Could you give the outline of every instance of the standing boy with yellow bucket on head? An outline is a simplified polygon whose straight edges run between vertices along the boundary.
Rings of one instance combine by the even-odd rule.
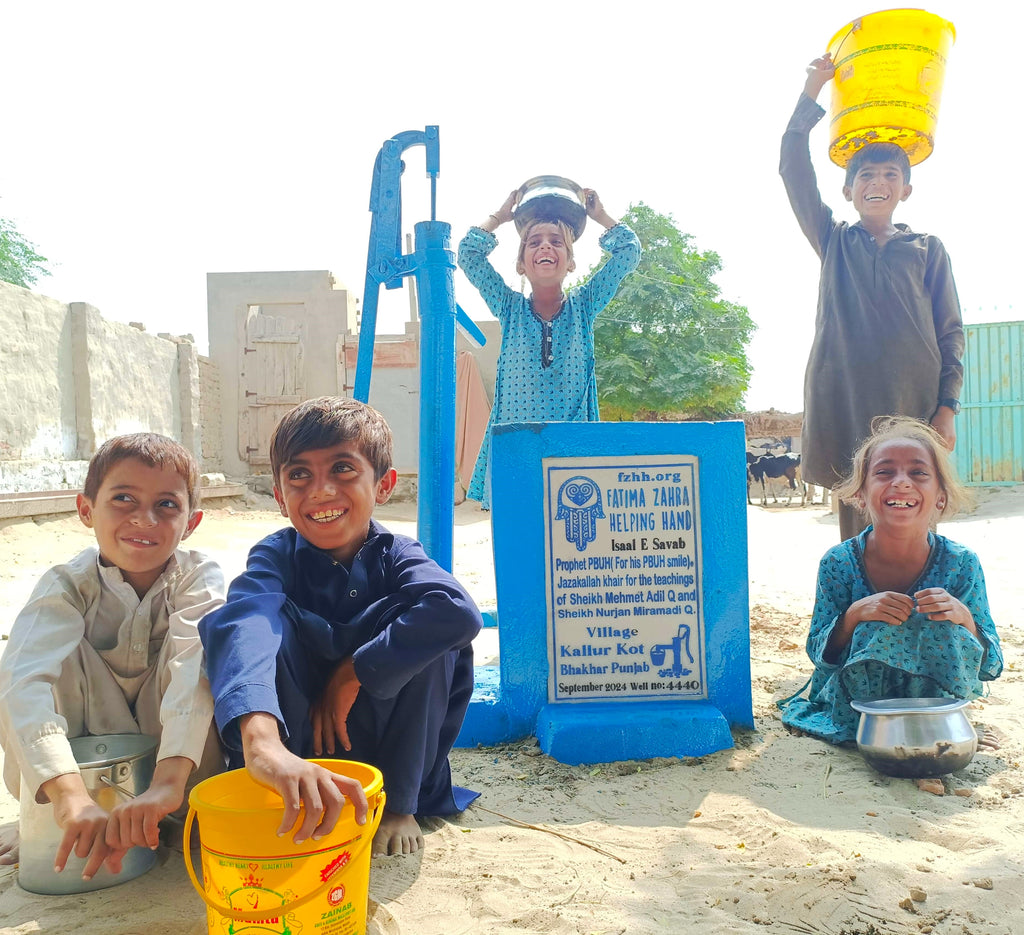
[[[809,152],[809,132],[825,113],[815,100],[836,71],[829,53],[811,62],[801,97],[782,139],[780,170],[792,208],[803,231],[822,261],[815,333],[805,375],[802,468],[806,482],[831,488],[849,471],[853,451],[869,433],[875,415],[902,414],[930,422],[952,450],[956,436],[954,423],[963,376],[964,337],[959,303],[948,256],[939,239],[893,222],[894,210],[911,195],[910,164],[905,152],[895,143],[868,143],[857,150],[847,165],[843,196],[852,203],[861,219],[852,224],[836,221],[831,210],[822,202]],[[867,523],[848,504],[840,506],[840,535],[845,540],[859,533]]]

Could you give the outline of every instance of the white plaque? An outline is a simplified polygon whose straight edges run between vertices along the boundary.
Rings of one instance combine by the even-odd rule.
[[[627,457],[543,458],[549,663],[549,701],[591,701],[707,698],[700,565],[700,523],[697,458],[693,456],[639,455]]]

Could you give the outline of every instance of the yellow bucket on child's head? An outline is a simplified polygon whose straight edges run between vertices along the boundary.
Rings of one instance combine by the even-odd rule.
[[[889,142],[899,145],[907,154],[912,166],[931,155],[947,58],[956,36],[953,24],[940,17],[919,9],[896,9],[874,13],[858,18],[836,33],[827,46],[836,68],[832,91],[829,156],[834,163],[844,167],[856,151],[868,143]]]
[[[348,801],[332,833],[319,840],[308,839],[299,846],[292,841],[292,831],[282,838],[276,834],[284,813],[281,795],[256,783],[245,769],[232,770],[201,782],[191,791],[184,835],[185,864],[193,885],[207,905],[209,935],[280,933],[284,935],[365,935],[371,843],[384,811],[383,774],[371,765],[350,761],[317,758],[316,763],[333,772],[353,778],[362,784],[370,808],[365,826],[356,824],[353,806]],[[204,887],[198,880],[191,860],[190,839],[193,821],[199,816]]]

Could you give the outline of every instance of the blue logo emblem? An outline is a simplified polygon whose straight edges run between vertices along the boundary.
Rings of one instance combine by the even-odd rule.
[[[596,538],[596,520],[604,517],[600,487],[591,479],[584,476],[575,476],[565,481],[558,490],[556,520],[563,520],[565,524],[565,536],[567,542],[574,542],[578,551],[584,551],[587,545]]]

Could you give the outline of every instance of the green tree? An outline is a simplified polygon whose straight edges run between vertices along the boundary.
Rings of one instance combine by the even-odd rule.
[[[0,217],[0,280],[27,288],[31,287],[39,277],[51,275],[44,265],[48,259],[37,253],[34,245],[23,237],[12,222]]]
[[[690,236],[680,231],[671,215],[662,215],[641,202],[628,210],[622,219],[637,233],[644,250],[639,266],[621,285],[616,296],[595,321],[595,347],[599,404],[603,419],[620,420],[679,413],[696,418],[717,418],[740,410],[751,372],[745,348],[755,327],[745,307],[720,299],[720,290],[711,278],[721,270],[721,260],[715,252],[697,253]]]

